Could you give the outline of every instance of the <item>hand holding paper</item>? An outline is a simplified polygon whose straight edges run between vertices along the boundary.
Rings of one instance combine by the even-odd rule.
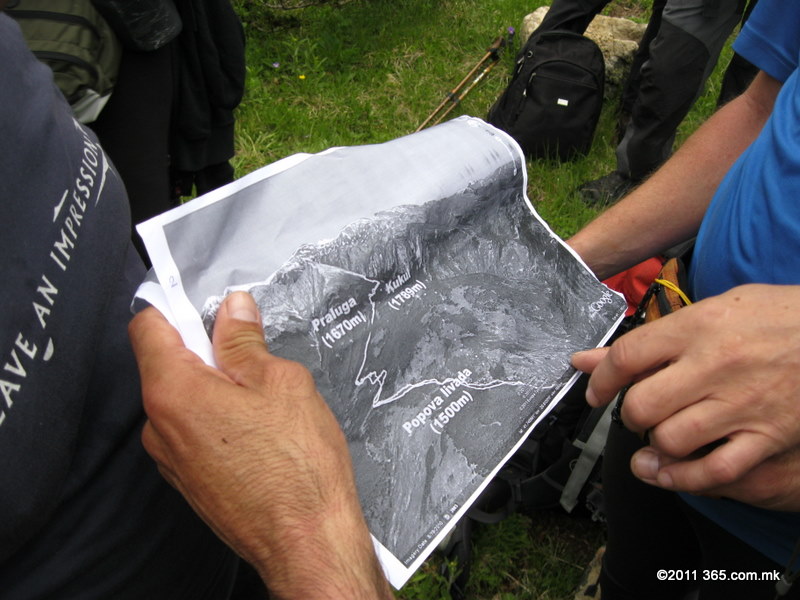
[[[141,373],[145,406],[149,419],[143,431],[143,443],[165,476],[221,538],[258,569],[275,598],[367,598],[392,597],[381,572],[359,504],[346,443],[339,426],[319,393],[308,371],[299,364],[273,356],[267,351],[255,303],[248,294],[234,293],[222,305],[214,328],[213,347],[221,372],[203,363],[194,353],[185,348],[179,335],[155,309],[147,309],[135,317],[129,329]]]

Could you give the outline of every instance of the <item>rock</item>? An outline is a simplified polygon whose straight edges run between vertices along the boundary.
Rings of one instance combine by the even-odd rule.
[[[598,15],[593,20],[584,34],[597,43],[604,56],[606,69],[606,79],[605,98],[617,97],[627,77],[634,56],[646,28],[646,24],[635,23],[630,19]],[[519,34],[522,45],[530,35],[540,24],[549,7],[543,6],[525,17]]]

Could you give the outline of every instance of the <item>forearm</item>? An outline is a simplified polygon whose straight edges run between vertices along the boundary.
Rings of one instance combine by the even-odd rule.
[[[780,83],[760,72],[750,89],[717,112],[693,134],[673,156],[652,177],[621,201],[602,214],[568,241],[601,280],[613,275],[696,235],[700,223],[714,193],[728,169],[743,151],[757,136],[771,111]]]
[[[272,540],[272,552],[258,556],[257,569],[269,588],[271,597],[277,600],[381,600],[394,598],[376,556],[372,540],[360,512],[349,506],[352,502],[348,500],[326,510],[321,508],[315,521],[288,528],[282,544],[275,545],[273,531],[269,536]]]

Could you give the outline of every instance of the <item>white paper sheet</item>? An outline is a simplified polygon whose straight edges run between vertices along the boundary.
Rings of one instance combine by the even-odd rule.
[[[249,290],[260,305],[270,350],[308,366],[349,441],[361,501],[382,563],[391,583],[399,589],[425,560],[536,425],[578,377],[568,362],[572,351],[603,344],[624,316],[625,301],[596,280],[579,258],[538,217],[525,194],[527,178],[523,154],[511,137],[476,118],[462,117],[418,133],[378,145],[332,149],[320,154],[289,157],[139,226],[161,287],[146,281],[137,295],[167,312],[188,346],[213,365],[209,335],[218,303],[233,289]]]

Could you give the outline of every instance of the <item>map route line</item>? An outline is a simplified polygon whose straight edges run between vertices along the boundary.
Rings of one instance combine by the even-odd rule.
[[[367,335],[362,356],[362,362],[354,380],[355,386],[360,387],[367,383],[378,387],[372,399],[373,408],[392,403],[398,400],[417,389],[431,385],[440,387],[452,384],[456,384],[472,390],[484,390],[502,386],[523,386],[526,382],[511,380],[500,380],[496,379],[485,382],[475,381],[464,381],[458,378],[452,377],[442,379],[432,378],[409,384],[404,385],[387,398],[381,398],[388,373],[385,369],[378,371],[373,370],[365,373],[372,334],[371,328]],[[370,306],[368,323],[370,327],[374,325],[377,309],[374,297],[384,282],[370,278],[363,274],[344,269],[340,269],[345,273],[361,279],[373,285],[367,296]],[[321,348],[317,340],[317,352],[321,357]]]

